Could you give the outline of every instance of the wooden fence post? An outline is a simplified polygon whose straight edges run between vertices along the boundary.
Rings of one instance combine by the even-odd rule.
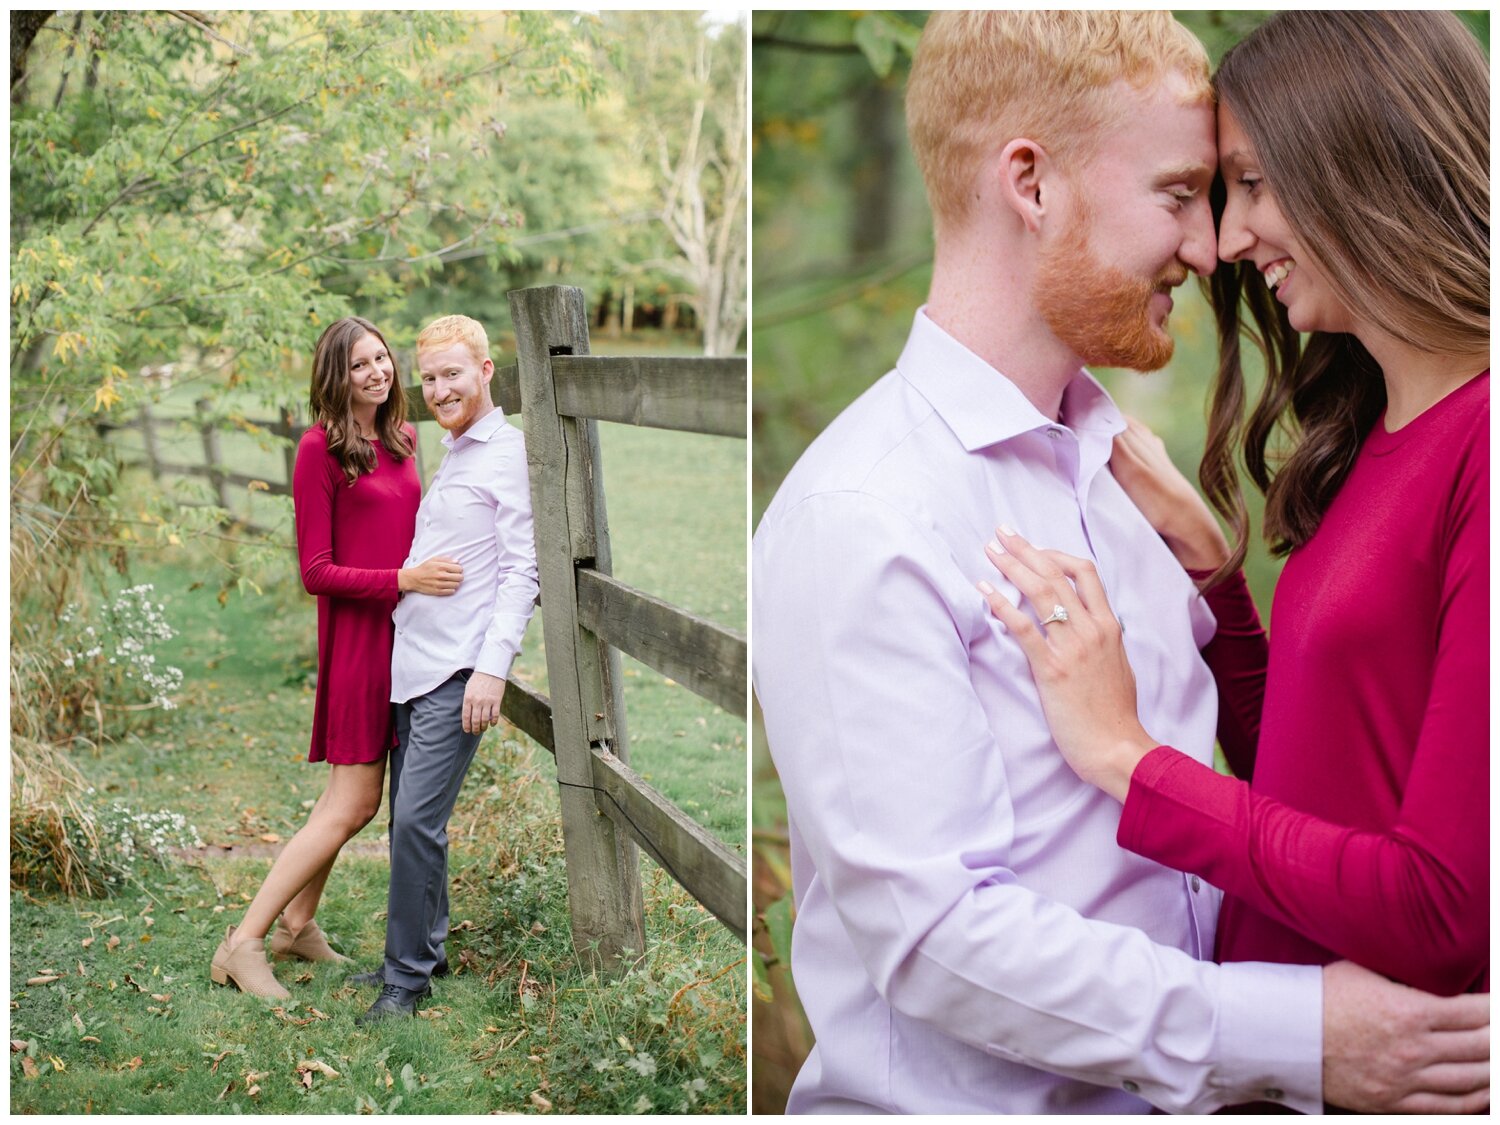
[[[281,410],[280,424],[272,431],[287,439],[288,443],[283,449],[286,494],[291,495],[296,460],[300,436],[298,415],[294,408],[286,407]]]
[[[153,482],[159,482],[161,477],[161,465],[156,438],[155,421],[150,411],[149,402],[143,402],[139,411],[139,417],[147,462]]]
[[[612,973],[622,971],[644,952],[644,923],[637,846],[598,809],[591,747],[604,745],[619,759],[628,760],[618,653],[579,624],[577,570],[612,571],[596,422],[558,416],[550,369],[552,355],[588,355],[587,307],[580,288],[555,286],[512,291],[508,296],[515,331],[542,600],[542,611],[574,946],[581,959],[597,953],[596,967]]]
[[[230,506],[227,481],[222,469],[222,460],[218,430],[209,416],[209,412],[212,404],[208,398],[198,399],[195,405],[200,417],[200,431],[210,478],[220,507],[228,510]]]

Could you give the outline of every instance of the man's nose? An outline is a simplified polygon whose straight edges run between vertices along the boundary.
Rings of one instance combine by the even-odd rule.
[[[1216,267],[1218,251],[1211,210],[1205,198],[1199,206],[1193,207],[1188,218],[1188,229],[1179,253],[1181,260],[1200,276],[1210,276]]]

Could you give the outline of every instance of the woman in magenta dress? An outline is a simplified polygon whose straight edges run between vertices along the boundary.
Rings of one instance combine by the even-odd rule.
[[[1211,513],[1150,433],[1134,423],[1117,441],[1112,472],[1204,590],[1219,630],[1204,652],[1220,691],[1219,740],[1235,777],[1225,777],[1149,737],[1137,717],[1129,648],[1092,566],[1001,532],[989,557],[1028,599],[1036,619],[994,593],[989,604],[1027,652],[1057,744],[1079,776],[1123,802],[1119,844],[1225,890],[1215,950],[1219,959],[1326,965],[1344,959],[1432,993],[1489,991],[1488,369],[1489,64],[1472,35],[1448,12],[1282,12],[1230,52],[1217,72],[1222,209],[1214,293],[1222,358],[1201,482],[1238,539],[1232,550]],[[1241,573],[1248,523],[1234,463],[1237,445],[1266,500],[1265,529],[1274,552],[1289,556],[1276,590],[1268,641]],[[1266,344],[1267,384],[1247,422],[1239,354],[1241,300]],[[1449,1074],[1452,1100],[1409,1109],[1487,1107],[1487,1029],[1476,1037],[1473,1067]],[[1279,426],[1294,435],[1279,456],[1266,449]]]
[[[330,325],[319,338],[314,355],[309,407],[316,422],[300,440],[292,482],[298,552],[304,587],[318,599],[318,676],[309,761],[329,763],[329,780],[307,821],[282,850],[238,926],[230,926],[212,960],[211,979],[259,996],[288,998],[266,961],[265,938],[275,923],[269,949],[276,957],[320,961],[345,961],[326,942],[313,917],[339,849],[374,817],[381,803],[386,757],[396,742],[389,680],[394,608],[402,591],[448,596],[458,589],[463,570],[454,560],[436,557],[410,569],[404,567],[414,534],[421,487],[414,460],[416,432],[405,420],[404,396],[393,356],[375,325],[359,317],[345,317]]]

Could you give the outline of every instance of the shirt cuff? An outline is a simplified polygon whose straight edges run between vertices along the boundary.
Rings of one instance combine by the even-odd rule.
[[[474,665],[475,671],[507,680],[514,660],[519,650],[513,645],[487,642],[482,646]]]
[[[1322,1114],[1322,970],[1319,966],[1257,963],[1227,963],[1220,966],[1220,1014],[1216,1057],[1219,1061],[1216,1083],[1229,1105],[1260,1101],[1272,1102],[1306,1114]]]

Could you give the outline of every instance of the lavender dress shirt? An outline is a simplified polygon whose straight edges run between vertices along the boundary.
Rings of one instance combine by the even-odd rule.
[[[465,568],[459,590],[448,597],[405,592],[393,613],[396,631],[392,657],[392,702],[404,703],[441,685],[462,668],[506,678],[535,605],[538,583],[524,437],[496,408],[457,438],[445,433],[442,441],[449,449],[421,500],[411,551],[404,566],[411,567],[437,555],[453,558]]]
[[[791,1093],[788,1112],[1085,1112],[1201,1111],[1268,1098],[1311,1113],[1321,1111],[1321,974],[1314,966],[1210,963],[1220,894],[1206,884],[1118,848],[1119,804],[1076,778],[1053,745],[1025,658],[975,590],[982,578],[1017,598],[981,550],[1002,521],[1038,545],[1093,559],[1124,627],[1144,725],[1154,736],[1207,762],[1213,750],[1217,701],[1213,680],[1198,653],[1216,625],[1194,586],[1106,468],[1122,417],[1102,387],[1083,371],[1066,388],[1060,423],[1042,416],[1015,386],[919,312],[898,365],[836,419],[795,465],[760,523],[753,546],[753,679],[788,804],[796,911],[792,971],[817,1042]]]

